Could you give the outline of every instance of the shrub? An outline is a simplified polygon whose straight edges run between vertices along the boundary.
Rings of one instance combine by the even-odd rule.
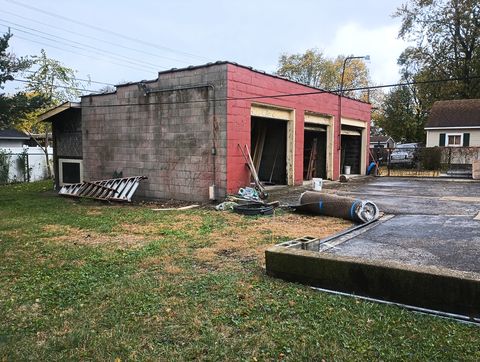
[[[0,184],[4,184],[8,183],[9,179],[8,178],[9,174],[10,162],[10,153],[4,150],[0,150]]]
[[[426,170],[439,170],[441,167],[441,154],[442,156],[441,149],[438,147],[435,147],[431,148],[423,148],[420,153],[420,157],[422,168]]]

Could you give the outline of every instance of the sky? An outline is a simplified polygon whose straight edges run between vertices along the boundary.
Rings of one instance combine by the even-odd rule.
[[[235,1],[205,0],[134,0],[72,1],[62,0],[0,0],[0,32],[5,33],[9,26],[13,34],[8,51],[20,56],[39,55],[42,47],[50,57],[77,71],[76,78],[91,79],[88,90],[97,90],[105,85],[156,78],[159,71],[221,60],[232,61],[271,73],[277,69],[279,56],[283,53],[303,53],[306,49],[317,48],[330,58],[338,55],[371,56],[367,63],[373,83],[390,84],[399,80],[397,57],[409,45],[397,37],[400,21],[391,15],[406,0],[344,0],[340,1],[322,0],[249,0]],[[5,87],[5,91],[12,92],[23,85],[19,82],[12,82]]]

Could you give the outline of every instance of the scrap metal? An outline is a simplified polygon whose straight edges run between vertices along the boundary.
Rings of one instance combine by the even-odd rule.
[[[81,183],[65,185],[59,190],[59,195],[71,197],[84,198],[90,198],[107,201],[127,202],[131,202],[131,199],[138,187],[140,181],[148,178],[145,176],[133,176],[135,177],[130,177],[110,179],[95,181],[86,181]]]

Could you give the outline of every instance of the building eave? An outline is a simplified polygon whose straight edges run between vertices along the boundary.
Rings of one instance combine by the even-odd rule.
[[[72,108],[76,109],[80,109],[81,108],[81,104],[77,102],[66,102],[49,110],[45,112],[38,116],[38,119],[43,122],[44,121],[48,121],[48,119],[65,111]]]
[[[480,125],[478,126],[464,126],[446,127],[427,127],[423,128],[427,131],[430,130],[443,130],[460,129],[480,129]]]

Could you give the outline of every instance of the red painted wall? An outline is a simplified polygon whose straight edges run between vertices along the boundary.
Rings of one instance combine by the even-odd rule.
[[[282,94],[293,94],[317,91],[315,89],[282,79],[257,72],[250,69],[232,64],[228,64],[227,71],[227,127],[227,192],[237,192],[239,188],[249,184],[249,174],[240,150],[237,145],[251,144],[251,119],[250,112],[252,103],[261,103],[295,109],[296,122],[295,129],[295,184],[302,184],[303,178],[304,115],[305,111],[327,114],[334,116],[334,162],[333,175],[334,179],[338,179],[340,174],[339,165],[339,154],[338,147],[340,127],[339,120],[339,97],[333,94],[325,93],[284,97],[280,98],[237,99]],[[342,98],[342,117],[366,121],[368,135],[370,131],[370,119],[371,105],[346,98]],[[368,141],[365,147],[369,148]]]

